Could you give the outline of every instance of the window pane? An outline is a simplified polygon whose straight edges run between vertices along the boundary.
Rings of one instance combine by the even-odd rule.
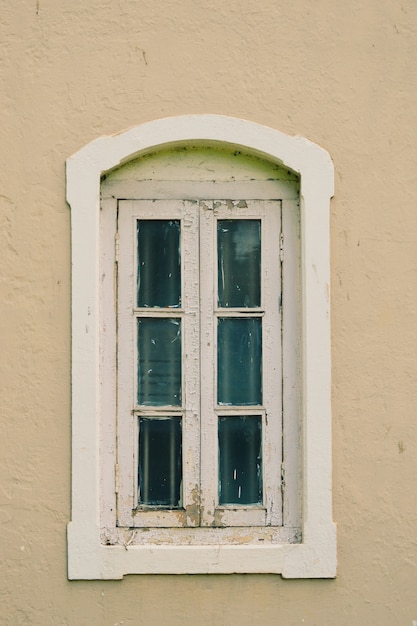
[[[233,417],[220,417],[218,425],[219,451],[219,504],[256,504],[262,502],[262,454],[261,450],[262,430],[262,416],[235,416]]]
[[[172,405],[181,406],[181,320],[176,318],[139,318],[138,326],[138,404],[142,405],[157,406]]]
[[[137,287],[137,302],[139,307],[179,307],[181,303],[180,231],[180,220],[138,220],[137,225],[138,260]]]
[[[262,405],[262,333],[261,318],[218,318],[218,403],[225,405]]]
[[[139,503],[143,505],[156,505],[174,508],[181,506],[182,460],[181,419],[176,418],[153,419],[142,417],[139,421],[139,464],[138,468],[139,490]]]
[[[255,307],[260,306],[261,283],[260,278],[261,256],[261,241],[260,220],[219,220],[217,225],[218,247],[218,306],[223,307]]]

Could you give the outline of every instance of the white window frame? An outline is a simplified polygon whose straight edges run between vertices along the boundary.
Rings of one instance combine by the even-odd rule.
[[[196,511],[193,505],[195,489],[199,482],[199,382],[192,364],[198,363],[199,345],[198,317],[199,311],[198,293],[189,292],[184,286],[188,284],[198,285],[198,265],[193,261],[198,259],[198,216],[193,202],[177,200],[168,201],[122,200],[119,204],[119,249],[118,272],[119,278],[118,305],[118,343],[121,347],[118,356],[118,431],[117,436],[119,477],[117,505],[117,523],[119,527],[137,528],[197,526]],[[183,454],[184,460],[192,455],[194,464],[187,463],[187,471],[183,473],[183,507],[179,510],[152,509],[133,512],[137,505],[137,448],[138,436],[137,423],[138,415],[132,412],[137,394],[135,373],[137,360],[135,321],[131,311],[135,309],[135,301],[136,233],[135,222],[138,217],[142,219],[174,219],[187,221],[187,228],[181,228],[182,302],[181,308],[163,309],[149,308],[140,312],[139,317],[180,318],[182,322],[182,355],[187,355],[187,360],[183,359],[182,388],[186,401],[176,412],[182,419]],[[160,410],[148,406],[145,415],[157,417]]]
[[[70,579],[116,579],[132,573],[278,573],[287,578],[336,576],[336,529],[332,520],[331,477],[330,344],[329,299],[329,208],[333,190],[333,166],[328,153],[304,138],[287,136],[275,130],[244,120],[213,115],[192,115],[158,120],[141,125],[118,135],[96,139],[67,160],[67,198],[71,208],[72,240],[72,511],[68,531],[68,575]],[[100,501],[105,497],[107,482],[113,486],[116,478],[114,465],[106,464],[106,457],[114,458],[112,443],[100,451],[103,406],[114,401],[112,390],[100,385],[100,356],[106,343],[111,343],[115,338],[102,332],[100,325],[101,306],[115,307],[113,302],[101,302],[100,288],[103,252],[100,248],[100,180],[104,173],[148,151],[191,142],[212,143],[238,148],[285,166],[300,175],[301,263],[301,357],[300,370],[302,405],[302,538],[300,543],[281,542],[277,543],[234,545],[227,542],[199,545],[137,544],[129,541],[108,546],[102,539],[100,528]],[[110,237],[108,243],[113,255],[114,241]]]
[[[247,200],[235,201],[202,201],[201,234],[202,240],[201,249],[205,250],[206,258],[201,261],[201,314],[203,318],[201,348],[201,379],[207,383],[201,388],[201,417],[205,443],[201,446],[202,466],[201,488],[203,516],[201,522],[203,526],[245,527],[282,526],[282,498],[280,469],[282,465],[282,429],[281,416],[282,410],[281,385],[276,382],[282,380],[281,338],[275,330],[281,328],[279,301],[281,288],[279,243],[281,230],[281,201]],[[261,264],[261,303],[259,309],[262,313],[262,352],[263,408],[246,407],[238,412],[235,407],[217,407],[216,397],[217,371],[216,317],[235,316],[233,309],[219,309],[214,299],[217,294],[217,263],[215,239],[217,219],[234,218],[261,218],[262,259]],[[262,415],[262,461],[264,493],[262,506],[242,509],[218,504],[217,444],[218,430],[217,421],[220,416],[235,415],[239,413]],[[266,414],[269,418],[266,426]],[[247,528],[241,532],[247,534]],[[243,203],[248,206],[240,208]]]
[[[282,465],[282,398],[281,309],[279,305],[281,290],[280,243],[282,203],[287,213],[297,217],[296,200],[263,200],[246,198],[246,200],[118,200],[117,318],[118,370],[118,416],[117,441],[118,455],[117,526],[121,528],[155,528],[210,527],[211,542],[222,543],[224,533],[214,531],[213,527],[252,527],[252,541],[260,540],[254,528],[280,528],[285,525],[294,538],[301,532],[286,510],[287,524],[283,524],[281,469]],[[181,509],[137,508],[137,471],[138,413],[131,410],[136,404],[136,366],[137,360],[135,330],[137,317],[182,318],[183,366],[183,406],[173,411],[149,407],[140,412],[147,416],[181,415],[183,426],[183,500]],[[262,361],[263,383],[263,404],[258,407],[228,407],[216,405],[217,357],[215,317],[243,317],[239,309],[218,309],[214,297],[217,293],[217,257],[214,243],[217,219],[240,219],[258,219],[261,223],[262,261],[261,304],[249,314],[262,319],[263,347]],[[187,225],[182,227],[182,307],[169,309],[136,308],[136,219],[178,219]],[[217,418],[228,415],[258,415],[262,416],[263,504],[246,506],[218,505],[218,477]],[[285,302],[292,316],[298,305],[286,292]],[[293,432],[297,430],[298,405],[290,411]],[[113,354],[104,354],[102,360],[108,370],[105,380],[112,378],[108,364]],[[204,544],[209,533],[194,533],[194,541]],[[115,320],[113,314],[105,316],[105,326],[108,330]],[[180,542],[183,534],[172,531],[169,539]],[[297,484],[291,486],[288,476],[286,489],[296,494]],[[297,374],[294,370],[287,386],[294,387]],[[289,283],[299,283],[295,271],[288,278]],[[215,182],[212,189],[221,194],[222,185]],[[113,294],[115,285],[110,282],[108,288]],[[248,538],[247,529],[240,533]]]

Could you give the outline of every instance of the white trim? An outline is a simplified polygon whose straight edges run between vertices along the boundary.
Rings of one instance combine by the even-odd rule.
[[[197,522],[190,513],[193,508],[193,495],[199,487],[199,459],[195,458],[199,451],[199,392],[198,375],[195,371],[195,365],[199,358],[198,333],[199,318],[198,265],[184,262],[189,255],[195,260],[198,256],[198,218],[193,203],[185,201],[120,200],[119,205],[119,232],[120,242],[118,300],[118,341],[125,349],[119,350],[118,377],[118,445],[119,453],[120,479],[118,499],[118,526],[133,527],[170,527],[195,526]],[[183,510],[138,511],[134,516],[131,511],[137,506],[137,484],[134,495],[131,491],[136,480],[137,456],[132,453],[137,441],[137,415],[132,414],[132,408],[137,404],[136,371],[137,354],[135,348],[137,339],[136,332],[136,319],[150,316],[163,318],[172,317],[181,319],[183,347],[181,351],[183,362],[182,403],[177,410],[182,419],[183,441],[183,464],[192,455],[195,459],[195,465],[188,463],[183,486]],[[133,269],[137,266],[135,250],[136,220],[156,217],[168,219],[185,219],[188,228],[183,228],[181,239],[182,285],[182,307],[169,309],[137,309],[135,314],[136,276]],[[185,285],[197,286],[194,292],[186,289]],[[152,406],[143,413],[149,416],[152,412]],[[159,408],[153,412],[158,414]]]
[[[116,579],[130,573],[203,573],[260,572],[279,573],[285,577],[334,577],[336,573],[336,530],[332,518],[331,481],[330,342],[329,297],[329,203],[333,193],[333,166],[328,153],[304,138],[287,136],[275,130],[244,120],[213,115],[193,115],[158,120],[141,125],[118,135],[96,139],[67,160],[67,199],[71,207],[72,239],[72,512],[68,532],[68,576],[72,579]],[[100,464],[99,449],[101,403],[99,377],[100,330],[99,325],[99,252],[100,177],[105,172],[153,149],[187,142],[218,143],[245,148],[249,152],[284,165],[301,176],[302,353],[303,445],[302,544],[271,544],[261,547],[252,545],[160,546],[156,545],[106,546],[100,542],[99,517]]]
[[[205,225],[200,229],[201,243],[201,311],[202,317],[201,350],[202,384],[201,420],[204,425],[204,444],[201,448],[202,469],[201,476],[202,526],[228,526],[245,527],[280,526],[282,522],[281,482],[280,475],[282,444],[281,415],[282,411],[281,386],[276,383],[282,380],[281,365],[281,338],[277,332],[281,327],[278,306],[273,306],[279,301],[280,285],[279,250],[275,242],[279,241],[281,226],[281,201],[251,200],[243,208],[238,201],[233,209],[230,200],[201,201],[201,221]],[[262,224],[262,260],[261,275],[262,295],[258,313],[262,318],[262,365],[264,398],[261,406],[240,408],[217,405],[217,317],[240,316],[236,309],[217,307],[217,272],[212,270],[218,266],[216,245],[217,220],[230,218],[232,210],[234,218],[258,218]],[[263,505],[257,508],[220,506],[218,502],[218,471],[209,471],[218,458],[218,430],[217,423],[219,416],[230,414],[257,415],[262,416],[263,498]],[[256,314],[253,308],[251,316]]]

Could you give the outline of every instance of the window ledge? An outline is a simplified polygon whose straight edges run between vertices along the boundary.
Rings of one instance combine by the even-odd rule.
[[[120,579],[129,574],[192,574],[273,573],[280,574],[285,578],[331,578],[336,576],[335,565],[336,533],[334,523],[321,528],[320,536],[312,536],[301,544],[264,545],[260,546],[248,545],[177,546],[152,544],[140,546],[105,546],[98,541],[99,533],[98,527],[87,527],[83,524],[72,522],[68,525],[68,552],[69,556],[68,579]]]

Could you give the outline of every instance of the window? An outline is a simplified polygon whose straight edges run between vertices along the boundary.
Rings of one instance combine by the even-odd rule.
[[[73,252],[73,511],[68,530],[69,578],[119,578],[128,573],[185,573],[276,572],[288,577],[335,576],[335,532],[331,518],[328,301],[328,213],[332,167],[327,155],[314,145],[247,122],[214,116],[192,116],[154,122],[111,138],[98,139],[68,161],[68,197],[72,212]],[[208,154],[213,159],[212,168],[202,164]],[[101,205],[96,203],[101,178]]]
[[[119,483],[117,525],[124,528],[161,527],[282,527],[282,373],[281,272],[282,256],[281,201],[241,200],[213,200],[119,200],[117,221],[118,259],[117,335],[118,357],[118,462]],[[297,421],[297,406],[290,419]],[[293,312],[297,310],[294,302],[288,304]]]

